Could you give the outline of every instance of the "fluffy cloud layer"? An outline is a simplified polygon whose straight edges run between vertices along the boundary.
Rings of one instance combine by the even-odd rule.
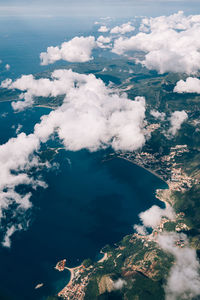
[[[141,63],[149,69],[154,69],[161,73],[170,72],[184,72],[190,74],[197,72],[200,68],[200,38],[199,40],[200,32],[200,15],[185,17],[182,11],[178,13],[165,18],[165,16],[154,18],[143,18],[140,30],[143,31],[130,38],[123,38],[121,37],[115,41],[114,45],[113,52],[120,55],[132,51],[142,51],[145,53],[144,58]]]
[[[103,25],[98,29],[98,33],[99,32],[105,33],[109,31],[109,27],[108,29],[107,26]]]
[[[197,78],[189,77],[185,80],[187,81],[182,80],[178,81],[174,89],[174,92],[179,93],[200,93],[200,80]]]
[[[15,188],[20,185],[26,185],[31,186],[35,189],[36,187],[41,186],[46,187],[45,183],[39,180],[33,178],[26,172],[32,167],[38,166],[39,162],[34,154],[34,152],[38,150],[40,145],[40,141],[39,137],[34,134],[27,135],[22,133],[15,138],[10,139],[8,142],[0,146],[0,166],[1,170],[0,179],[0,222],[6,218],[6,212],[9,211],[9,219],[12,220],[12,218],[16,219],[24,224],[25,218],[24,214],[31,206],[30,198],[32,193],[28,193],[23,195],[18,193]],[[7,224],[3,245],[9,247],[10,245],[10,236],[17,230],[22,229],[22,226],[18,224]],[[23,228],[27,227],[25,224]],[[15,210],[13,207],[14,204]]]
[[[66,94],[64,102],[62,106],[50,113],[49,117],[44,117],[40,127],[40,132],[46,132],[47,136],[50,129],[52,134],[55,128],[69,150],[79,150],[83,148],[87,148],[91,150],[95,150],[101,147],[111,146],[116,150],[134,150],[143,146],[145,142],[144,117],[145,119],[145,99],[141,97],[136,97],[135,101],[128,100],[126,94],[119,95],[105,85],[100,79],[96,79],[94,75],[86,75],[75,73],[70,70],[57,70],[52,73],[52,80],[43,78],[37,80],[31,75],[23,76],[14,82],[8,79],[2,83],[2,86],[11,89],[16,88],[25,92],[21,97],[25,97],[25,101],[20,101],[13,103],[13,107],[18,109],[22,107],[29,106],[33,103],[33,96],[39,96],[48,97]]]
[[[64,143],[67,149],[72,150],[78,150],[86,148],[92,151],[104,147],[111,146],[116,150],[134,150],[142,147],[145,142],[144,120],[145,116],[145,99],[142,97],[136,97],[134,101],[129,100],[125,94],[119,95],[111,89],[106,87],[104,83],[93,75],[83,75],[75,73],[70,70],[58,70],[53,73],[53,76],[65,82],[69,81],[69,85],[63,105],[50,113],[48,117],[44,117],[41,123],[38,127],[38,132],[43,132],[44,136],[49,135],[49,129],[52,133],[56,129],[59,136]],[[68,84],[64,84],[65,88]],[[76,81],[76,87],[74,84]]]
[[[188,117],[187,113],[183,110],[181,111],[176,111],[172,113],[170,119],[169,117],[171,127],[170,128],[168,132],[169,134],[174,135],[176,134],[181,127],[181,126],[188,118]]]
[[[28,175],[27,170],[34,166],[38,166],[39,162],[34,154],[40,149],[40,145],[48,140],[56,133],[65,146],[67,150],[78,151],[76,150],[87,149],[91,151],[95,151],[101,148],[112,147],[116,150],[132,151],[142,147],[144,145],[146,132],[144,128],[145,110],[145,99],[142,97],[136,97],[134,101],[128,99],[126,94],[117,93],[117,91],[105,86],[102,80],[98,79],[92,74],[88,75],[80,74],[67,70],[57,70],[52,73],[51,79],[43,78],[37,80],[31,75],[23,76],[15,81],[7,80],[2,83],[3,88],[16,89],[25,92],[20,96],[26,100],[22,100],[15,103],[14,108],[19,108],[28,106],[33,103],[35,96],[51,97],[64,94],[65,98],[63,104],[48,115],[43,116],[40,123],[36,124],[33,134],[28,135],[21,133],[15,138],[11,139],[5,144],[0,146],[0,165],[1,169],[0,180],[0,220],[5,217],[4,212],[14,203],[18,208],[12,212],[20,218],[25,215],[25,211],[31,207],[30,197],[30,193],[22,195],[16,192],[15,188],[19,185],[29,185],[35,188],[38,186],[46,186],[41,180],[34,179]],[[25,228],[21,225],[17,224],[8,224],[3,243],[4,246],[10,246],[10,237],[15,231]]]
[[[166,300],[174,300],[181,299],[190,300],[200,295],[200,267],[199,262],[196,256],[196,251],[186,246],[182,248],[175,246],[175,243],[180,240],[185,240],[185,243],[187,243],[187,239],[184,234],[170,233],[172,234],[166,233],[158,236],[158,241],[162,249],[172,254],[175,258],[175,263],[172,267],[165,287],[166,296]]]
[[[125,34],[129,32],[131,32],[135,30],[135,27],[131,25],[131,22],[127,22],[129,23],[122,24],[121,26],[117,26],[111,29],[110,32],[112,34]]]
[[[168,231],[158,235],[156,239],[159,245],[164,251],[168,252],[174,256],[175,262],[171,268],[165,287],[166,300],[175,300],[179,299],[186,300],[191,300],[200,295],[200,267],[199,262],[196,255],[196,251],[188,246],[187,236],[183,234],[178,234],[174,232],[170,233]],[[166,209],[162,209],[157,206],[152,206],[148,211],[142,212],[139,216],[142,222],[142,225],[135,225],[134,227],[141,235],[147,234],[146,228],[156,228],[160,223],[162,217],[166,217],[170,220],[175,220],[175,214],[173,210],[169,205]],[[184,248],[180,248],[176,245],[176,241],[184,240],[185,244]]]
[[[76,37],[71,40],[67,42],[62,43],[60,47],[58,46],[54,47],[52,46],[47,48],[47,51],[40,54],[41,64],[42,65],[46,65],[51,64],[59,60],[64,60],[70,62],[86,62],[92,59],[91,54],[92,51],[96,46],[95,38],[92,36],[88,36],[90,37]]]
[[[75,76],[73,72],[70,70],[66,72],[58,71],[53,72],[51,76],[51,80],[46,78],[42,78],[37,80],[31,75],[24,75],[20,78],[13,82],[10,78],[2,82],[1,87],[9,89],[16,89],[25,92],[20,95],[20,101],[14,102],[13,101],[12,105],[15,110],[21,110],[32,105],[34,102],[34,98],[39,96],[44,97],[55,97],[61,95],[65,95],[68,91],[74,87],[74,83],[76,78],[78,78],[78,74]],[[79,77],[82,78],[84,77]]]
[[[110,41],[111,43],[111,38],[109,37],[105,37],[101,35],[101,36],[98,37],[97,42],[97,46],[100,48],[111,48]]]

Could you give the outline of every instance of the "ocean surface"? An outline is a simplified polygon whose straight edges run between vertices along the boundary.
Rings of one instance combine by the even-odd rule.
[[[87,151],[72,152],[61,150],[51,162],[56,162],[60,167],[42,170],[41,175],[48,185],[47,189],[39,189],[33,193],[32,201],[34,207],[30,216],[31,222],[28,230],[14,234],[12,241],[12,245],[10,249],[0,247],[0,291],[10,299],[22,300],[45,299],[44,295],[55,294],[70,280],[68,271],[61,273],[53,269],[58,261],[66,257],[68,266],[74,266],[80,263],[83,259],[88,258],[96,259],[100,249],[107,244],[112,244],[118,241],[125,235],[133,232],[132,225],[138,222],[138,213],[147,209],[154,204],[160,204],[155,198],[155,189],[165,187],[165,185],[160,179],[143,169],[122,159],[115,159],[104,161],[104,157],[108,154],[110,150],[91,153]],[[23,124],[22,131],[29,133],[33,130],[34,124],[39,121],[40,116],[49,113],[49,109],[35,108],[19,113],[13,113],[9,102],[0,103],[1,116],[0,121],[0,127],[3,128],[0,135],[2,144],[11,136],[15,136],[14,125]],[[44,287],[38,290],[33,289],[39,283],[44,283]]]
[[[155,204],[163,205],[155,199],[155,189],[167,187],[163,181],[141,168],[122,159],[116,159],[104,161],[105,156],[112,150],[91,153],[87,151],[70,152],[61,149],[51,162],[58,164],[56,168],[40,170],[40,174],[49,186],[45,189],[41,188],[34,192],[32,198],[33,208],[30,214],[30,225],[27,231],[22,231],[15,234],[12,239],[12,245],[10,249],[0,247],[0,299],[15,300],[45,300],[46,296],[56,294],[69,281],[69,272],[57,272],[54,267],[59,260],[66,258],[68,266],[76,266],[84,259],[89,257],[96,260],[102,247],[107,244],[113,244],[121,239],[125,235],[133,232],[132,226],[139,221],[138,214]],[[4,32],[1,25],[0,34],[4,41],[0,48],[1,70],[0,74],[1,80],[9,77],[14,78],[24,74],[39,72],[45,68],[39,65],[39,53],[45,50],[47,46],[59,44],[66,38],[70,38],[77,34],[81,24],[74,23],[74,27],[66,20],[57,27],[57,33],[50,20],[40,20],[40,24],[34,20],[29,20],[25,30],[23,30],[27,20],[19,20],[18,29],[14,32],[16,22],[10,23],[6,19],[0,21],[0,25],[10,24]],[[33,130],[35,123],[39,122],[41,116],[49,113],[50,109],[42,108],[34,108],[18,113],[14,113],[9,102],[0,102],[0,143],[3,144],[16,135],[16,128],[30,134]],[[92,30],[93,20],[86,20],[82,25],[83,34]],[[8,72],[3,69],[5,63],[9,63],[12,67]],[[35,291],[35,286],[40,283],[44,283],[44,287]],[[60,146],[55,140],[51,146]]]

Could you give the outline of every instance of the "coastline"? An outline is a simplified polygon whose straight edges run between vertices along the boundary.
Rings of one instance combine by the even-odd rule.
[[[34,105],[30,107],[35,108],[39,107],[44,108],[48,108],[54,110],[57,108],[51,106],[45,105]],[[10,102],[17,101],[16,99],[7,99],[9,100],[4,100],[0,101],[0,103]]]
[[[156,189],[155,194],[156,199],[157,199],[165,204],[166,208],[170,206],[170,207],[172,206],[164,197],[160,197],[158,194],[158,192],[162,191],[166,191],[167,195],[171,193],[171,189],[169,184],[159,175],[155,172],[150,169],[147,168],[135,162],[130,160],[130,159],[118,156],[117,157],[125,160],[130,162],[131,163],[132,163],[144,169],[152,174],[164,182],[167,186],[167,188]]]
[[[101,249],[100,252],[102,254],[103,254],[103,257],[97,261],[97,263],[101,263],[107,260],[108,259],[108,255],[106,251],[104,254]]]
[[[69,286],[72,282],[73,281],[74,275],[75,270],[79,269],[84,266],[82,264],[76,267],[71,268],[67,267],[64,268],[67,269],[70,273],[70,280],[69,281],[65,287]]]
[[[17,100],[15,99],[9,99],[7,100],[1,100],[0,103],[10,102],[15,101]]]
[[[51,106],[45,105],[35,105],[32,107],[36,107],[37,109],[37,107],[42,108],[48,108],[54,110],[57,108]]]
[[[156,189],[156,193],[155,197],[160,201],[164,203],[166,207],[168,206],[172,206],[164,199],[161,198],[163,197],[158,198],[157,196],[157,192],[161,190],[168,190],[166,191],[170,192],[170,187],[168,183],[159,175],[155,172],[150,169],[148,169],[145,167],[135,162],[130,159],[123,157],[117,156],[114,158],[120,158],[138,166],[144,169],[148,172],[149,172],[158,178],[164,183],[168,186],[167,187],[162,189]],[[73,288],[73,280],[75,277],[75,271],[81,268],[81,267],[84,268],[84,266],[82,264],[78,266],[73,268],[64,267],[70,272],[70,279],[68,283],[65,286],[58,294],[58,296],[60,296],[67,300],[66,295],[68,295],[68,291],[72,290]],[[100,252],[104,256],[96,262],[98,263],[102,263],[108,259],[108,253],[106,252],[104,253],[101,249]],[[152,235],[150,234],[146,235],[150,237]]]
[[[167,184],[168,188],[167,189],[169,188],[168,183],[158,174],[152,170],[145,167],[133,161],[132,160],[125,157],[118,156],[116,157],[130,162],[131,163],[136,165],[144,169],[154,175],[161,180],[166,184]]]
[[[57,295],[60,297],[64,297],[62,296],[66,297],[65,296],[68,291],[68,290],[72,284],[73,280],[75,276],[75,271],[83,267],[82,263],[81,265],[78,266],[73,268],[65,267],[64,269],[68,270],[70,273],[70,279],[69,281],[64,287]]]
[[[70,273],[70,279],[69,281],[61,292],[58,293],[60,293],[72,283],[74,277],[74,273],[76,269],[77,270],[83,267],[83,264],[79,265],[75,267],[71,268],[65,266],[64,270],[65,269],[68,270]],[[97,263],[101,263],[107,260],[108,259],[108,255],[106,251],[105,253],[103,252],[102,251],[101,249],[100,252],[102,254],[103,254],[103,257],[97,261]]]

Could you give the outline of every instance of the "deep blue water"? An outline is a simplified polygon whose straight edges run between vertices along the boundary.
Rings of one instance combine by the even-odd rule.
[[[107,243],[113,244],[121,239],[124,235],[132,232],[132,225],[138,221],[138,213],[145,210],[157,202],[154,196],[155,189],[164,187],[163,182],[147,171],[122,159],[114,159],[102,163],[106,151],[91,153],[87,151],[69,152],[62,150],[54,159],[61,166],[57,169],[43,170],[42,175],[49,187],[45,190],[40,189],[33,194],[32,200],[34,207],[31,216],[31,225],[27,231],[17,233],[13,236],[11,249],[0,248],[0,290],[6,294],[9,298],[14,300],[41,299],[43,295],[53,294],[63,287],[69,278],[69,274],[56,272],[53,268],[58,260],[66,258],[69,266],[74,266],[87,257],[94,259],[100,249]],[[0,127],[4,126],[3,134],[13,135],[10,129],[12,122],[24,124],[23,129],[26,133],[30,133],[41,115],[49,111],[39,108],[16,114],[9,108],[10,103],[0,103],[0,109],[9,112],[4,118],[0,119]],[[46,285],[39,290],[34,290],[35,285],[42,282]],[[3,136],[0,142],[5,142],[7,138]]]
[[[60,290],[67,282],[70,274],[58,272],[53,268],[59,259],[66,258],[69,266],[77,265],[85,258],[90,257],[94,259],[105,244],[118,242],[124,235],[132,232],[132,225],[138,222],[138,213],[147,209],[157,202],[154,197],[155,189],[165,186],[163,182],[147,171],[121,159],[116,159],[103,163],[102,159],[106,153],[102,151],[90,154],[88,151],[72,152],[61,151],[55,158],[55,162],[59,163],[59,169],[42,170],[41,175],[48,184],[48,188],[35,191],[32,198],[33,208],[30,216],[31,222],[28,231],[16,233],[13,237],[11,250],[0,247],[0,299],[17,300],[26,300],[45,299],[45,295],[54,294]],[[93,20],[82,20],[81,24],[76,20],[72,23],[70,19],[57,21],[55,26],[55,20],[11,20],[2,19],[0,23],[0,33],[1,39],[0,56],[2,60],[0,76],[1,81],[7,77],[15,78],[22,74],[35,73],[49,67],[39,67],[39,53],[45,50],[47,46],[60,44],[66,38],[71,38],[76,34],[87,34],[93,30]],[[49,109],[41,108],[30,109],[20,113],[13,113],[9,102],[0,103],[0,144],[5,143],[11,137],[16,136],[15,131],[19,124],[23,125],[21,130],[27,133],[32,132],[35,123],[39,121],[41,115],[49,113]],[[33,289],[39,282],[44,282],[44,287],[38,290]],[[9,72],[3,70],[5,63],[9,63],[11,67]],[[78,31],[81,26],[82,32]]]
[[[46,51],[47,47],[60,45],[62,43],[71,39],[75,36],[87,36],[93,33],[94,27],[94,18],[69,18],[71,17],[63,18],[59,17],[45,18],[14,18],[10,19],[5,17],[0,19],[0,36],[1,40],[0,51],[0,59],[2,62],[0,65],[0,81],[8,77],[15,78],[25,74],[35,73],[43,71],[49,68],[48,66],[40,66],[40,61],[39,57],[40,53]],[[9,64],[11,67],[9,71],[5,70],[5,64]],[[53,65],[60,65],[67,64],[66,62],[61,61]]]

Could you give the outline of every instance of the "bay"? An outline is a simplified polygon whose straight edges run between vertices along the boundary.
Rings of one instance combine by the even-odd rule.
[[[27,231],[14,234],[11,249],[0,248],[0,291],[7,299],[20,300],[45,299],[46,295],[55,294],[69,281],[69,272],[57,272],[54,267],[59,260],[66,258],[68,267],[78,265],[82,260],[89,257],[95,260],[100,250],[104,245],[116,243],[125,235],[133,232],[132,225],[138,222],[138,214],[156,204],[162,205],[155,198],[155,189],[166,187],[165,183],[149,172],[127,161],[118,158],[107,161],[103,160],[111,151],[111,149],[92,153],[85,150],[74,152],[62,150],[57,154],[51,162],[57,163],[58,168],[43,169],[40,174],[48,185],[47,189],[41,188],[34,192],[32,197],[33,209],[30,215],[30,225]],[[4,142],[11,136],[10,125],[14,117],[16,125],[20,120],[23,125],[23,131],[30,133],[33,129],[34,124],[39,121],[41,115],[50,111],[43,108],[36,108],[16,114],[9,110],[10,103],[1,103],[0,107],[9,112],[1,121],[4,126],[4,138],[0,141]],[[44,283],[44,287],[35,291],[34,287],[39,283]]]

